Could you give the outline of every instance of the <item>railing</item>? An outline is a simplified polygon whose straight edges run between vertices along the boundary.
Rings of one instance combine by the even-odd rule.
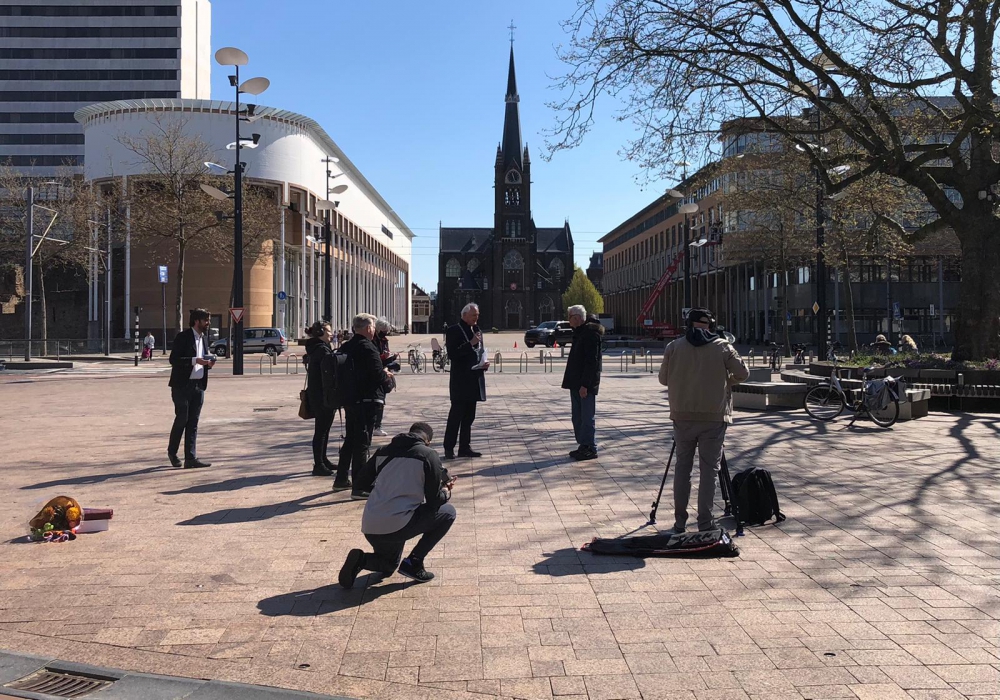
[[[493,371],[494,373],[498,372],[503,373],[503,359],[501,354],[499,351],[495,353],[493,367]]]
[[[50,338],[48,339],[31,339],[30,344],[31,356],[61,359],[62,356],[87,354],[92,355],[103,355],[105,351],[105,341],[101,339],[72,339]],[[6,357],[11,361],[24,356],[27,343],[24,339],[0,340],[0,357]],[[113,338],[110,347],[110,353],[115,355],[126,354],[130,356],[134,355],[134,339]]]
[[[520,354],[519,359],[519,373],[522,373],[521,367],[523,362],[524,369],[524,373],[528,372],[529,359],[527,351],[525,351]]]

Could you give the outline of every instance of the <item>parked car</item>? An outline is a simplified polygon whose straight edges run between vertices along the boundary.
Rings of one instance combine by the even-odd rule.
[[[548,321],[526,331],[524,338],[525,345],[529,348],[533,348],[537,344],[553,347],[556,342],[562,345],[572,342],[573,334],[573,330],[568,321]]]
[[[288,350],[288,340],[284,333],[278,328],[245,328],[244,333],[244,340],[243,345],[244,353],[265,352],[270,355],[278,355]],[[216,340],[211,346],[211,351],[219,357],[226,357],[230,356],[229,347],[229,337]]]

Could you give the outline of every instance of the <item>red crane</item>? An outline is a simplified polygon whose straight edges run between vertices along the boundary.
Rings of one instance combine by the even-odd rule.
[[[654,286],[649,296],[643,305],[637,318],[637,324],[650,334],[659,338],[677,338],[682,334],[668,322],[655,322],[648,318],[663,291],[682,261],[685,252],[683,248],[673,259]],[[701,245],[705,247],[721,244],[721,237],[718,232],[713,230],[707,241]]]

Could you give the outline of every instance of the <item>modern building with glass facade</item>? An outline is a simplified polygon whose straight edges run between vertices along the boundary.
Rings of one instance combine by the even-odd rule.
[[[9,164],[28,175],[51,176],[82,164],[84,153],[84,132],[73,113],[85,105],[112,100],[152,98],[166,99],[175,98],[205,99],[210,97],[211,47],[211,8],[209,0],[5,0],[0,3],[0,164]]]
[[[258,105],[252,131],[260,135],[258,148],[241,150],[241,159],[247,163],[245,185],[272,190],[279,215],[268,244],[270,254],[245,263],[245,327],[280,327],[291,337],[301,337],[303,327],[322,317],[325,287],[332,284],[332,322],[336,328],[348,328],[353,315],[362,312],[383,316],[400,329],[411,323],[411,231],[329,135],[312,119],[289,111]],[[213,160],[231,168],[235,151],[225,149],[233,141],[236,121],[235,103],[209,100],[149,99],[106,102],[85,107],[75,114],[85,134],[85,177],[97,185],[148,174],[122,141],[141,139],[147,131],[175,120],[183,123],[184,133],[202,139],[217,153]],[[173,271],[177,254],[169,247],[129,241],[126,217],[126,240],[117,255],[124,258],[124,288],[115,291],[114,304],[124,313],[114,321],[124,331],[125,310],[142,305],[141,328],[159,329],[161,321],[161,289],[156,272],[160,264]],[[206,307],[214,314],[213,325],[227,328],[233,264],[219,262],[210,255],[190,253],[186,256],[185,307]],[[325,276],[323,215],[318,206],[327,196],[327,184],[347,185],[333,214],[330,278]],[[176,278],[168,279],[167,299],[176,295]],[[337,179],[327,180],[328,166]]]

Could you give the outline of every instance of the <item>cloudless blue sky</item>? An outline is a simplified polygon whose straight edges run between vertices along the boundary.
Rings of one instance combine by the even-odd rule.
[[[657,196],[635,184],[639,168],[617,154],[634,132],[630,124],[614,121],[612,103],[605,103],[598,126],[581,147],[543,161],[543,131],[554,126],[556,114],[545,104],[558,96],[551,86],[564,69],[555,48],[569,40],[559,23],[573,14],[575,0],[511,0],[501,3],[482,0],[383,1],[333,0],[212,0],[212,47],[239,46],[251,56],[245,76],[264,75],[271,80],[271,88],[259,98],[261,104],[296,111],[317,120],[415,233],[413,244],[413,280],[431,292],[437,288],[438,226],[493,226],[493,165],[502,130],[509,46],[507,26],[512,18],[517,28],[514,43],[523,137],[532,155],[532,214],[537,226],[559,226],[568,217],[573,232],[577,265],[585,267],[601,236]],[[212,66],[212,98],[233,99],[224,67]]]

